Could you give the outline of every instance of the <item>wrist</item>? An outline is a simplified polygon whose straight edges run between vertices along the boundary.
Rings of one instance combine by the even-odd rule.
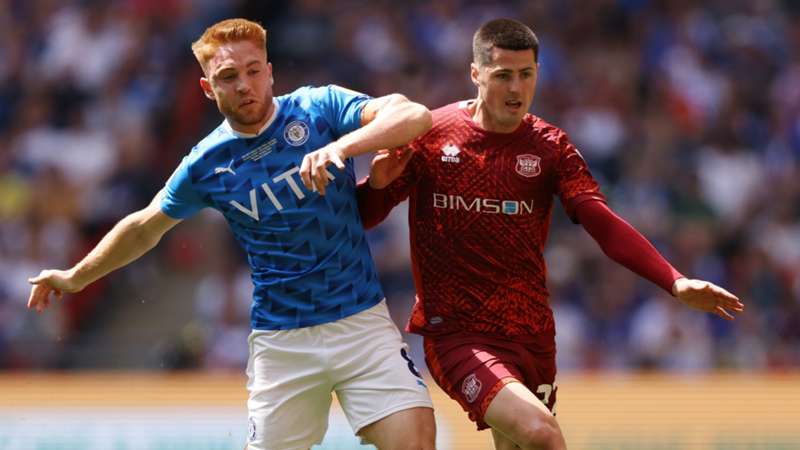
[[[345,144],[339,143],[336,147],[335,151],[337,155],[341,160],[343,162],[349,158],[353,157],[353,150],[351,146]]]
[[[679,294],[680,288],[680,284],[688,278],[682,276],[675,279],[672,285],[671,290],[672,295],[677,298]]]
[[[73,268],[66,270],[65,276],[67,283],[77,291],[83,290],[84,287],[89,284],[89,281],[85,279],[85,271],[80,271],[78,267],[73,267]]]
[[[384,189],[387,185],[382,185],[372,180],[376,179],[372,176],[367,177],[367,183],[369,188],[373,190],[380,190]]]

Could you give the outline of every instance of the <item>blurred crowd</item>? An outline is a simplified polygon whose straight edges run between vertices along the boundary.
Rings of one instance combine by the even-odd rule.
[[[83,367],[80,348],[88,333],[112,338],[116,330],[102,319],[109,309],[134,300],[129,289],[114,288],[121,282],[136,289],[138,278],[123,270],[39,316],[25,310],[29,289],[26,279],[46,267],[68,268],[125,214],[148,204],[186,151],[222,120],[212,103],[203,98],[197,80],[202,75],[190,52],[190,42],[215,20],[239,15],[262,22],[269,30],[269,58],[274,66],[277,94],[302,85],[336,83],[377,96],[397,91],[432,108],[476,95],[468,76],[472,33],[482,22],[495,17],[515,17],[532,27],[540,39],[540,78],[532,112],[565,129],[587,160],[614,210],[641,230],[683,274],[716,282],[744,299],[747,310],[733,323],[686,309],[660,289],[607,259],[587,234],[557,209],[546,253],[552,305],[556,313],[559,367],[562,371],[596,369],[701,371],[713,369],[779,370],[800,368],[800,3],[789,0],[560,0],[514,1],[451,0],[402,2],[354,0],[238,1],[194,0],[0,0],[0,273],[0,368]],[[174,274],[192,280],[183,300],[185,309],[173,319],[179,330],[162,354],[167,367],[244,368],[251,287],[247,267],[218,214],[201,214],[169,233],[151,257],[141,260],[139,276],[168,283]],[[405,210],[401,207],[369,237],[393,314],[398,323],[406,318],[414,295],[409,263]],[[359,173],[366,174],[369,159],[358,160]],[[148,317],[130,317],[146,328]]]

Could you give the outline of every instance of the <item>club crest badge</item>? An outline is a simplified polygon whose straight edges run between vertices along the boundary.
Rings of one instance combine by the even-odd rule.
[[[541,157],[530,154],[521,154],[517,156],[517,160],[515,169],[517,173],[524,177],[529,178],[537,176],[541,173]]]
[[[477,398],[480,392],[482,387],[482,383],[477,378],[474,373],[467,376],[464,380],[462,384],[462,391],[468,403],[473,403]]]
[[[284,128],[284,138],[289,145],[296,146],[300,146],[307,142],[310,134],[309,126],[305,122],[297,120],[290,123]]]

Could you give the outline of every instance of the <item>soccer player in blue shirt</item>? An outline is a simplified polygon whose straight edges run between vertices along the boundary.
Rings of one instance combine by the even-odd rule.
[[[246,250],[254,284],[248,368],[249,450],[301,450],[321,442],[327,429],[331,392],[335,392],[356,435],[382,449],[434,449],[435,424],[429,394],[407,354],[399,332],[389,317],[357,209],[352,155],[403,145],[431,128],[430,111],[398,94],[374,98],[336,86],[303,87],[287,95],[274,98],[272,68],[266,54],[266,31],[259,24],[243,19],[229,19],[211,26],[191,47],[205,74],[199,83],[207,98],[215,101],[225,120],[190,151],[149,206],[122,219],[83,260],[68,270],[45,270],[29,280],[33,285],[27,306],[41,312],[50,305],[50,296],[78,291],[115,269],[127,265],[155,246],[166,231],[205,206],[222,212],[240,245]]]

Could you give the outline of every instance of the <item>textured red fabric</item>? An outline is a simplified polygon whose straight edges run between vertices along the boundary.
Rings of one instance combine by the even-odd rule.
[[[604,199],[584,160],[563,131],[530,114],[526,116],[516,131],[506,134],[489,132],[475,125],[463,101],[433,111],[433,129],[410,144],[415,153],[402,176],[385,189],[375,190],[363,182],[359,189],[359,209],[364,224],[369,227],[383,219],[394,205],[408,197],[412,262],[417,293],[417,300],[408,329],[413,332],[429,335],[453,332],[471,332],[523,338],[555,329],[549,304],[543,250],[548,233],[554,197],[558,197],[575,222],[575,207],[586,201]]]

